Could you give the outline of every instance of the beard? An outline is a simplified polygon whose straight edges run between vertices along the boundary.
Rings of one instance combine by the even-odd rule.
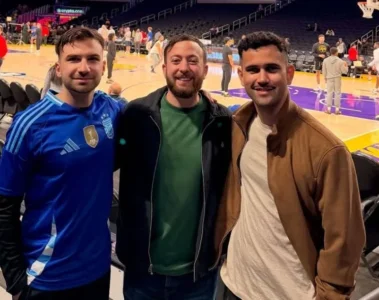
[[[192,85],[185,87],[180,87],[176,86],[175,81],[176,80],[167,76],[166,79],[167,84],[168,88],[172,93],[172,94],[178,98],[187,99],[191,98],[195,95],[201,90],[203,82],[203,80],[194,78],[192,80]]]
[[[91,81],[86,84],[77,84],[73,81],[68,82],[64,83],[67,89],[68,90],[75,93],[80,94],[87,94],[95,90],[98,85],[99,85],[101,77],[99,80],[97,79]]]

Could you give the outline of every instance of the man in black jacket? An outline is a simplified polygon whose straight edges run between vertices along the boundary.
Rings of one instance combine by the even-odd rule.
[[[187,35],[173,37],[165,48],[163,70],[168,86],[157,90],[145,97],[131,102],[120,119],[118,131],[118,163],[120,167],[120,209],[119,213],[116,251],[120,260],[125,266],[124,293],[125,299],[137,300],[142,299],[212,299],[214,294],[217,274],[213,241],[215,218],[222,192],[230,158],[231,114],[226,108],[209,100],[200,88],[207,74],[206,51],[203,45],[197,38]]]

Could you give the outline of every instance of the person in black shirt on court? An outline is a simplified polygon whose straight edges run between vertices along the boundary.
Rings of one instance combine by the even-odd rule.
[[[315,43],[312,48],[312,54],[314,55],[315,59],[315,66],[316,74],[317,86],[316,90],[322,90],[320,80],[320,76],[324,59],[328,56],[329,56],[329,52],[330,48],[329,44],[325,43],[325,36],[321,33],[318,37],[318,43]]]
[[[224,46],[222,50],[222,69],[223,73],[221,87],[222,93],[225,97],[229,97],[230,96],[228,92],[229,82],[230,84],[233,68],[234,70],[234,65],[231,46],[234,44],[234,40],[230,37],[226,37],[224,40]]]

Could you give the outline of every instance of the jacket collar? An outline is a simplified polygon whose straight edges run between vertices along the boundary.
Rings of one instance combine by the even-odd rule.
[[[168,88],[169,87],[165,86],[163,87],[158,89],[146,97],[148,101],[149,100],[150,104],[149,106],[151,111],[154,113],[159,113],[161,100],[164,94],[168,92]],[[218,117],[224,117],[229,115],[222,110],[221,110],[218,104],[211,101],[205,94],[203,90],[200,90],[200,94],[201,94],[204,100],[206,100],[209,111],[208,109],[211,118]]]
[[[278,117],[278,122],[273,126],[273,130],[268,139],[268,145],[270,150],[274,150],[280,145],[280,141],[287,138],[288,134],[290,130],[293,126],[295,119],[298,114],[298,107],[288,96],[282,107],[279,112]],[[246,138],[248,137],[248,133],[250,125],[253,120],[257,114],[256,108],[253,101],[251,101],[244,105],[234,114],[233,119],[238,123]]]

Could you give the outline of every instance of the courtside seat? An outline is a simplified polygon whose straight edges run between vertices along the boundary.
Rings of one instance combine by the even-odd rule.
[[[8,82],[4,79],[0,79],[0,95],[2,99],[3,103],[3,111],[5,114],[14,115],[17,111],[18,108],[17,103],[14,98]]]
[[[362,255],[362,259],[373,278],[379,278],[379,275],[376,270],[379,264],[371,265],[367,259],[367,255],[379,246],[379,168],[379,164],[365,155],[353,153],[352,156],[356,170],[361,200],[361,205],[366,231],[366,244]]]
[[[38,102],[41,98],[41,94],[36,86],[32,84],[27,84],[25,87],[25,91],[29,100],[30,103],[32,104]]]
[[[21,84],[17,82],[13,82],[10,84],[10,88],[12,92],[14,99],[16,102],[18,107],[18,111],[20,111],[24,110],[31,104],[25,91]]]

